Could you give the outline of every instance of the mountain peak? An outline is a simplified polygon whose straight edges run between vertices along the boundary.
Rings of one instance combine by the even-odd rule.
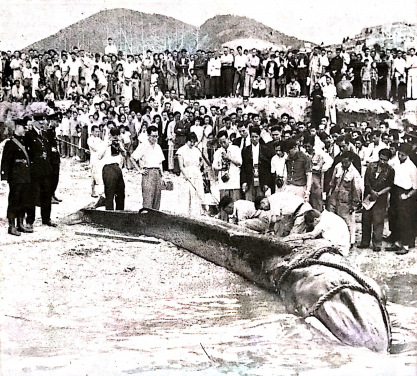
[[[27,47],[42,50],[54,49],[59,50],[68,50],[75,46],[93,52],[103,52],[106,45],[108,37],[112,37],[119,49],[131,53],[139,53],[149,48],[154,51],[171,50],[185,48],[194,51],[199,48],[206,49],[216,49],[226,42],[238,39],[252,38],[261,40],[277,45],[283,45],[295,47],[303,46],[304,42],[294,37],[288,36],[261,23],[246,17],[230,15],[219,15],[211,18],[198,28],[168,16],[140,12],[124,8],[116,8],[101,11]]]

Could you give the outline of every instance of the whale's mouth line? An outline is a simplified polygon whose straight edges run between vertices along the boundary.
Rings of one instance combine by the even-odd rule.
[[[376,299],[381,312],[387,335],[388,341],[388,346],[387,351],[390,352],[392,340],[391,326],[388,313],[384,304],[383,299],[380,295],[366,280],[350,267],[332,262],[319,260],[322,255],[328,253],[337,253],[333,247],[326,247],[315,251],[306,257],[288,266],[280,276],[279,280],[275,284],[277,290],[283,282],[294,270],[317,265],[323,266],[339,270],[346,273],[355,279],[357,284],[341,281],[341,283],[320,297],[316,303],[308,310],[305,318],[309,316],[315,316],[335,337],[344,342],[325,322],[318,317],[317,313],[324,303],[331,300],[345,290],[357,291],[361,293],[370,295]],[[352,315],[359,324],[363,327],[363,321],[354,303],[346,298],[343,303],[348,307]]]
[[[392,344],[391,329],[388,314],[378,295],[376,296],[369,290],[361,286],[354,284],[342,283],[331,290],[320,298],[312,307],[304,318],[314,317],[316,319],[336,338],[344,344],[345,340],[331,326],[332,321],[324,320],[318,312],[323,307],[324,303],[329,302],[339,294],[341,301],[349,310],[356,322],[363,328],[367,327],[363,323],[363,319],[349,295],[340,293],[347,290],[354,291],[364,294],[370,295],[375,298],[381,311],[388,338],[388,345],[387,352],[390,353]]]

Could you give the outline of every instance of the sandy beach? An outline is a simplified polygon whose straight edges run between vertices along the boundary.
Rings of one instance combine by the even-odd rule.
[[[380,282],[387,292],[388,306],[394,328],[394,355],[374,354],[366,350],[345,347],[310,328],[302,319],[286,313],[282,303],[273,295],[262,290],[240,277],[169,243],[150,244],[76,235],[76,232],[113,232],[83,224],[50,228],[35,222],[35,233],[15,237],[7,234],[6,212],[7,202],[7,186],[3,184],[0,191],[1,232],[1,375],[123,375],[127,374],[168,375],[196,374],[201,375],[350,375],[354,373],[370,375],[415,375],[417,371],[417,312],[416,287],[417,277],[415,249],[405,256],[398,256],[393,253],[353,249],[348,258],[366,274]],[[89,166],[72,160],[62,159],[61,178],[57,194],[63,201],[52,208],[52,220],[56,222],[92,202]],[[139,175],[125,171],[126,193],[126,210],[138,210],[141,206]],[[174,191],[163,191],[161,210],[177,212],[182,210],[181,179],[174,177]]]

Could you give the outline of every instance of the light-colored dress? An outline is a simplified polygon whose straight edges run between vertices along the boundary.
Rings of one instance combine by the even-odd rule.
[[[183,161],[183,170],[182,172],[187,181],[187,204],[188,214],[191,216],[200,216],[202,213],[202,202],[204,194],[203,178],[200,169],[201,152],[195,147],[190,148],[188,144],[186,144],[177,150],[177,156],[181,156]]]

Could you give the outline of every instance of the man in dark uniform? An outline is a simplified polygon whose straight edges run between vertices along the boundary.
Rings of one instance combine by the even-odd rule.
[[[56,224],[52,223],[50,217],[51,213],[52,187],[52,180],[50,160],[51,149],[50,148],[47,140],[42,133],[44,124],[39,122],[33,122],[33,129],[27,132],[25,136],[25,142],[30,161],[31,182],[32,186],[33,198],[29,209],[27,212],[27,217],[26,221],[29,227],[33,228],[33,224],[35,220],[35,214],[36,206],[41,206],[41,211],[42,223],[51,227],[56,227]]]
[[[56,135],[56,128],[59,124],[59,114],[54,114],[48,116],[49,124],[48,128],[46,131],[46,137],[48,148],[50,151],[51,180],[52,200],[52,204],[57,204],[62,201],[56,197],[55,193],[58,185],[59,180],[60,168],[60,154],[58,148],[58,141]]]
[[[6,180],[9,185],[9,191],[7,215],[9,223],[8,233],[16,236],[20,236],[22,232],[33,232],[33,229],[23,226],[23,220],[24,214],[29,204],[29,198],[31,194],[31,181],[29,157],[26,149],[24,136],[26,132],[27,123],[22,120],[17,120],[14,133],[11,139],[6,142],[3,152],[1,164],[1,180]]]

